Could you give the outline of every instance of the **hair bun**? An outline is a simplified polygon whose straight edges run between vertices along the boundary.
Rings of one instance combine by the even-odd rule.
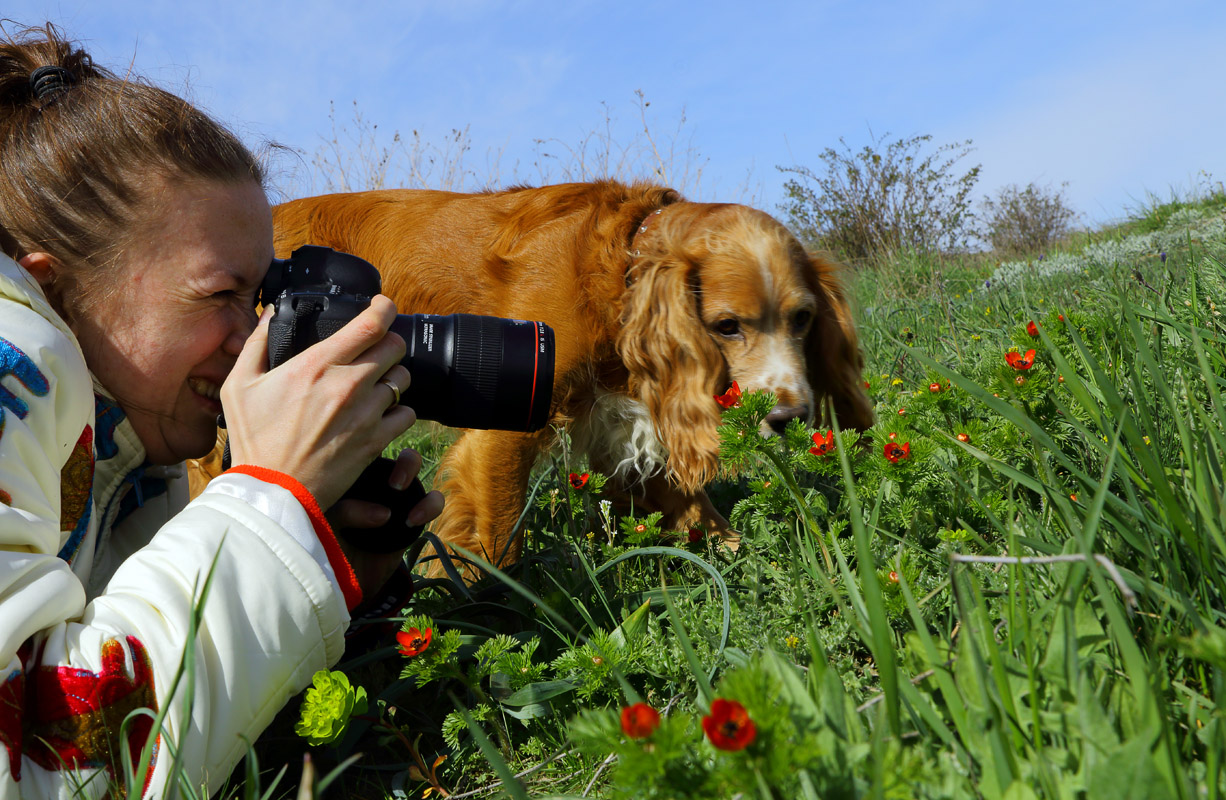
[[[37,100],[43,101],[76,82],[74,76],[65,68],[58,66],[42,66],[31,72],[29,78],[30,89]]]

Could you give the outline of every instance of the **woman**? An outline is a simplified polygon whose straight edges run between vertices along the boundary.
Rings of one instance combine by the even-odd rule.
[[[47,25],[0,42],[0,380],[0,752],[0,797],[99,796],[124,775],[121,744],[135,755],[153,738],[154,762],[143,783],[146,796],[164,795],[172,746],[187,782],[216,789],[285,701],[340,657],[349,611],[387,576],[397,560],[343,552],[321,510],[331,508],[368,462],[415,421],[411,410],[392,402],[409,383],[402,339],[388,332],[396,308],[383,296],[337,334],[269,372],[266,359],[267,319],[255,320],[254,296],[273,255],[271,217],[257,160],[229,133],[182,99],[132,79],[116,79]],[[235,465],[189,505],[180,462],[209,452],[223,403]],[[335,508],[341,525],[381,525],[388,510],[362,503]],[[167,695],[186,649],[194,655],[194,704],[186,707],[187,686]],[[421,459],[410,451],[399,460],[391,483],[402,488],[415,474]],[[438,516],[442,497],[433,492],[409,514],[413,525]],[[213,579],[194,639],[188,640],[189,622],[208,575]],[[125,717],[141,707],[167,711],[162,730],[153,732],[148,716]]]

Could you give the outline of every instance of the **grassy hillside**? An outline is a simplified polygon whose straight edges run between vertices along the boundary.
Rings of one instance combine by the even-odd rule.
[[[365,714],[317,696],[305,707],[308,720],[344,735],[313,753],[324,766],[363,752],[331,789],[349,796],[440,796],[756,798],[901,797],[1223,797],[1226,748],[1226,351],[1226,197],[1153,205],[1125,225],[1092,233],[1027,259],[901,257],[855,274],[868,383],[879,421],[858,446],[849,432],[836,433],[831,453],[812,452],[815,432],[798,427],[769,443],[752,434],[771,399],[751,394],[725,416],[728,473],[712,493],[747,537],[737,553],[663,535],[653,517],[614,519],[600,496],[601,475],[574,489],[568,476],[591,471],[561,450],[540,472],[525,527],[526,558],[509,576],[496,573],[469,593],[438,585],[420,591],[402,628],[415,630],[408,657],[388,647],[339,665],[369,696]],[[411,441],[435,463],[447,439],[422,427]],[[264,744],[277,755],[303,746],[273,732]]]

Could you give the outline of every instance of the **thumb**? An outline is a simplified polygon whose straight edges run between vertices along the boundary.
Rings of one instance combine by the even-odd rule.
[[[268,371],[268,361],[267,346],[269,331],[269,324],[274,312],[273,306],[265,304],[257,325],[245,343],[235,363],[232,374],[236,373],[253,376],[257,376]]]

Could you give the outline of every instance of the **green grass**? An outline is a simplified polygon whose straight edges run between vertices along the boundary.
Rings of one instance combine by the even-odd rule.
[[[389,647],[339,665],[372,697],[372,710],[334,746],[312,752],[322,771],[359,751],[363,757],[333,780],[330,796],[417,797],[438,755],[437,779],[449,792],[522,797],[1226,797],[1226,391],[1226,236],[1219,231],[1225,205],[1219,196],[1146,211],[1145,220],[1083,236],[1046,257],[1011,267],[983,254],[953,260],[908,255],[855,276],[868,379],[879,421],[859,446],[843,431],[835,456],[812,456],[810,433],[798,427],[769,443],[751,434],[771,399],[753,394],[726,416],[726,458],[735,468],[711,493],[746,537],[738,552],[664,538],[653,517],[618,519],[602,508],[598,491],[570,489],[565,475],[587,467],[557,455],[539,469],[521,564],[460,594],[437,585],[418,593],[413,626],[433,625],[435,639],[423,655],[406,660]],[[756,740],[739,752],[717,750],[699,725],[714,698],[738,699],[756,725]],[[306,746],[286,732],[298,710],[296,700],[259,745],[261,764],[297,764]],[[645,741],[623,735],[617,713],[639,700],[661,711],[664,723]],[[446,434],[420,425],[411,438],[432,471],[448,441]],[[1008,348],[1037,350],[1033,367],[1016,371],[1003,357]],[[909,444],[911,457],[892,464],[882,453],[890,442]]]

